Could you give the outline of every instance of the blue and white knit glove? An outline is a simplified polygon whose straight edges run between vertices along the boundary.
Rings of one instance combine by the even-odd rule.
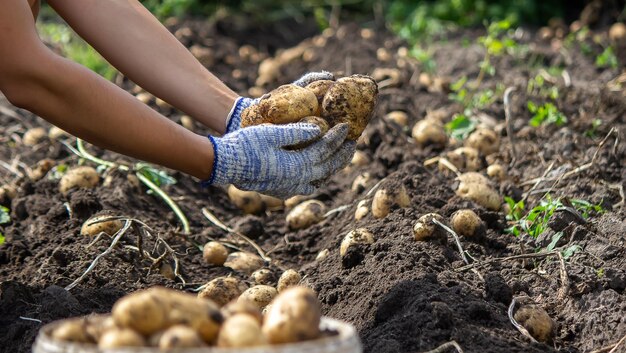
[[[240,129],[241,119],[241,113],[247,108],[258,103],[261,98],[256,98],[239,97],[236,100],[226,120],[226,128],[225,135]],[[292,83],[303,88],[314,81],[323,80],[335,80],[333,73],[322,71],[320,72],[311,72],[306,74]]]
[[[255,191],[280,198],[313,193],[325,179],[348,164],[354,154],[356,143],[352,141],[344,142],[348,132],[348,124],[338,124],[317,141],[302,149],[288,150],[282,148],[318,139],[321,133],[319,127],[313,124],[296,123],[298,124],[252,126],[218,137],[209,136],[214,148],[214,156],[213,173],[205,185],[223,186],[231,184],[240,189]]]

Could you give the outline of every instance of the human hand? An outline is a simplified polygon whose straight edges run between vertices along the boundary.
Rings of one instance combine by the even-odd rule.
[[[258,103],[260,98],[256,98],[239,97],[236,100],[226,120],[226,130],[224,134],[230,133],[240,129],[241,119],[241,113],[247,108]],[[322,80],[335,80],[333,73],[322,71],[320,72],[311,72],[304,75],[292,84],[302,87],[304,87],[315,81]]]
[[[345,141],[348,131],[348,124],[338,124],[319,139],[321,132],[318,126],[311,124],[298,123],[282,125],[265,125],[253,126],[238,130],[220,137],[209,136],[214,148],[214,163],[211,178],[204,184],[222,186],[233,184],[239,189],[256,191],[280,198],[313,193],[325,179],[348,164],[354,154],[356,145],[355,141]],[[296,150],[287,150],[283,147],[290,146],[315,141],[307,147]]]

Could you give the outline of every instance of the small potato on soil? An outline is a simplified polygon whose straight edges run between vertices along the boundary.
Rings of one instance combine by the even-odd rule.
[[[319,106],[316,95],[311,90],[291,84],[281,86],[265,95],[259,100],[258,104],[250,106],[243,111],[241,115],[241,126],[245,127],[263,124],[265,123],[280,124],[294,123],[305,117],[314,115],[317,111]]]
[[[14,199],[17,195],[17,188],[13,185],[9,184],[5,184],[5,185],[0,186],[0,205],[4,205],[6,206],[10,205],[12,199]]]
[[[415,241],[426,241],[430,240],[435,237],[443,239],[446,239],[442,229],[431,220],[435,219],[445,225],[445,220],[441,215],[434,213],[429,213],[420,217],[413,227],[413,233]]]
[[[204,245],[203,250],[203,260],[208,264],[218,266],[222,266],[226,260],[228,256],[228,251],[226,247],[222,244],[218,242],[214,241],[210,241]]]
[[[41,179],[55,166],[56,162],[51,159],[47,158],[39,161],[37,163],[28,173],[28,176],[31,181],[37,181]]]
[[[202,347],[206,345],[195,330],[185,325],[175,325],[164,331],[159,338],[158,345],[161,350],[165,350],[179,348],[183,348]]]
[[[251,347],[265,345],[267,344],[267,340],[262,331],[260,323],[252,316],[244,314],[237,314],[225,320],[220,330],[217,342],[217,347]]]
[[[267,195],[261,194],[259,194],[264,205],[264,208],[268,210],[275,210],[282,209],[284,206],[284,201],[281,199]]]
[[[408,124],[408,116],[406,112],[400,111],[391,111],[384,116],[384,119],[388,121],[393,122],[399,126],[402,127],[406,127]]]
[[[494,131],[490,129],[484,128],[480,128],[475,131],[471,133],[468,137],[465,142],[465,146],[474,148],[478,150],[482,155],[486,156],[495,152],[499,151],[500,141],[498,135]]]
[[[252,191],[247,191],[241,190],[232,185],[229,185],[227,191],[230,201],[237,207],[247,214],[255,214],[260,212],[264,210],[264,204],[260,194],[256,192]]]
[[[320,337],[320,331],[319,326],[321,318],[321,311],[320,304],[315,293],[307,287],[298,286],[289,288],[280,294],[272,303],[266,314],[262,329],[269,342],[273,344],[277,344],[304,341],[314,339]]]
[[[261,310],[271,302],[276,296],[278,292],[275,287],[264,285],[257,285],[248,289],[242,293],[239,297],[238,301],[245,301],[250,303],[256,306]]]
[[[271,270],[266,268],[262,268],[253,272],[251,276],[252,280],[257,284],[270,285],[274,284],[276,281],[275,275],[274,274]]]
[[[213,300],[220,308],[240,296],[248,287],[244,282],[234,277],[219,277],[210,281],[198,294],[198,298]]]
[[[619,45],[624,44],[626,43],[626,25],[623,23],[619,22],[612,25],[609,30],[609,37],[613,43],[615,43]]]
[[[347,252],[349,248],[355,245],[360,244],[374,244],[374,239],[373,235],[368,229],[364,228],[357,228],[346,235],[343,239],[340,246],[340,256],[344,256]]]
[[[58,127],[54,126],[53,126],[49,129],[48,134],[48,138],[51,140],[56,140],[71,136],[67,132]]]
[[[387,216],[394,205],[404,208],[410,206],[410,199],[406,190],[403,184],[397,185],[389,184],[378,189],[373,197],[371,210],[372,214],[375,218],[383,218]]]
[[[326,206],[321,202],[317,200],[308,200],[294,207],[289,213],[286,218],[286,222],[290,229],[294,230],[307,228],[312,225],[318,223],[324,219],[324,215],[326,212]]]
[[[81,166],[70,169],[66,174],[64,174],[61,178],[59,182],[59,190],[62,195],[66,196],[71,189],[78,188],[93,188],[97,186],[99,182],[100,178],[97,172],[94,168],[87,166]]]
[[[95,236],[101,233],[105,233],[111,236],[115,234],[123,227],[124,223],[123,220],[115,219],[105,220],[111,216],[101,215],[99,216],[94,216],[90,218],[82,225],[81,229],[80,234],[84,236]]]
[[[469,209],[463,209],[455,212],[451,217],[451,221],[450,221],[452,228],[457,234],[468,237],[472,237],[478,235],[478,234],[484,226],[481,220],[476,213]]]
[[[235,252],[230,254],[229,254],[225,262],[224,261],[224,266],[245,274],[250,275],[255,271],[264,266],[265,264],[264,260],[257,255],[245,252]]]
[[[281,275],[279,279],[276,287],[278,292],[280,293],[290,287],[295,286],[299,284],[302,278],[300,274],[296,271],[292,269],[288,269]]]
[[[138,347],[145,346],[146,342],[142,335],[131,329],[125,328],[115,328],[105,332],[102,336],[98,342],[98,349],[107,349],[125,347]]]
[[[61,341],[69,341],[74,342],[87,343],[92,342],[88,333],[85,326],[85,319],[70,319],[63,322],[57,327],[52,331],[51,336],[53,339]]]
[[[462,171],[477,171],[481,169],[483,165],[480,155],[477,149],[470,147],[461,147],[445,154],[444,157],[454,165],[458,169]],[[439,168],[441,170],[445,168],[440,165]]]
[[[257,320],[261,324],[263,320],[262,312],[257,306],[247,301],[239,301],[235,300],[230,302],[222,308],[222,312],[223,316],[227,319],[235,315],[245,314],[249,315]]]
[[[83,324],[86,332],[92,342],[97,342],[105,332],[116,327],[114,320],[111,315],[92,314],[86,317]]]
[[[506,179],[506,173],[505,169],[502,165],[498,164],[493,164],[487,167],[487,175],[497,181],[501,181],[505,179]]]
[[[364,218],[369,214],[370,210],[367,204],[367,200],[361,200],[357,205],[357,207],[355,213],[355,220],[360,220]]]
[[[372,178],[370,173],[369,172],[365,172],[356,176],[353,182],[351,187],[351,191],[356,192],[361,192],[366,189],[367,184]]]
[[[543,308],[534,304],[528,304],[522,306],[515,312],[514,316],[515,320],[525,328],[526,328],[532,337],[541,342],[547,342],[551,341],[557,325]]]
[[[423,147],[428,145],[432,145],[438,148],[444,147],[448,142],[448,137],[442,123],[436,120],[430,119],[425,119],[417,122],[412,129],[412,136],[416,143]]]
[[[350,164],[356,166],[364,166],[369,164],[370,163],[370,159],[365,151],[357,150],[354,155],[352,159]]]
[[[23,144],[27,146],[32,146],[36,145],[42,141],[48,136],[47,132],[44,128],[38,127],[27,130],[23,136],[22,139]]]
[[[459,196],[473,201],[485,208],[496,211],[500,209],[502,199],[500,195],[490,184],[489,180],[476,172],[472,176],[466,175],[471,173],[465,173],[458,178],[461,180],[457,189],[456,194]],[[474,178],[474,175],[480,176],[480,178]],[[487,182],[481,180],[483,179]]]
[[[374,109],[378,93],[378,88],[376,82],[370,77],[362,75],[354,75],[338,79],[330,88],[323,99],[321,116],[329,121],[330,125],[334,126],[340,123],[348,123],[350,127],[347,140],[357,140],[367,125]]]

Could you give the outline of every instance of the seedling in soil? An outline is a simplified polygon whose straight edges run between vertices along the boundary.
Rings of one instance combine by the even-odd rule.
[[[617,58],[612,47],[608,46],[600,55],[596,57],[595,65],[599,68],[606,68],[617,69],[619,65]]]
[[[568,259],[577,252],[581,250],[582,248],[580,245],[574,244],[561,251],[562,257],[563,255],[564,261]],[[555,249],[558,242],[562,237],[564,235],[563,232],[558,232],[553,235],[553,236],[551,241],[545,249],[545,252],[550,252],[554,250]]]
[[[602,120],[600,119],[595,119],[592,121],[591,128],[585,131],[584,134],[586,136],[592,138],[596,137],[596,133],[598,128],[602,125]]]
[[[465,114],[455,114],[450,122],[445,124],[445,128],[448,135],[454,138],[459,140],[463,140],[467,138],[469,134],[473,132],[477,125],[475,121],[471,119]]]
[[[417,60],[421,65],[423,71],[431,74],[436,72],[436,62],[432,56],[433,53],[418,46],[415,46],[409,51],[409,55]]]
[[[4,206],[0,206],[0,225],[10,223],[11,221],[10,214],[10,210]],[[0,232],[0,245],[1,245],[5,242],[5,238],[2,232]]]
[[[512,37],[508,36],[508,32],[512,25],[509,20],[504,20],[490,23],[487,27],[487,35],[479,37],[478,42],[485,48],[485,56],[483,60],[480,64],[480,71],[476,81],[472,84],[475,88],[479,87],[487,73],[491,76],[495,75],[495,68],[492,63],[492,58],[501,56],[510,50],[517,48],[517,43]]]
[[[534,95],[543,98],[555,100],[559,98],[559,91],[557,87],[549,82],[540,74],[539,74],[532,78],[528,81],[527,88],[527,95]]]
[[[557,126],[561,126],[567,123],[567,119],[563,113],[559,111],[557,107],[553,104],[548,102],[538,106],[534,103],[532,101],[528,101],[527,105],[528,109],[533,116],[529,122],[530,125],[534,127],[539,127],[540,125],[544,125],[553,124]]]

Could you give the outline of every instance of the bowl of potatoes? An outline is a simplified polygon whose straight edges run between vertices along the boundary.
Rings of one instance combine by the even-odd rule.
[[[232,301],[221,307],[213,301],[188,293],[161,287],[154,287],[129,294],[117,301],[110,314],[96,314],[52,322],[41,329],[32,349],[33,353],[153,353],[174,351],[184,353],[291,353],[329,353],[333,352],[352,353],[362,353],[362,347],[355,329],[347,323],[321,316],[320,305],[315,293],[307,287],[295,286],[281,291],[262,311],[257,304],[247,300]]]

